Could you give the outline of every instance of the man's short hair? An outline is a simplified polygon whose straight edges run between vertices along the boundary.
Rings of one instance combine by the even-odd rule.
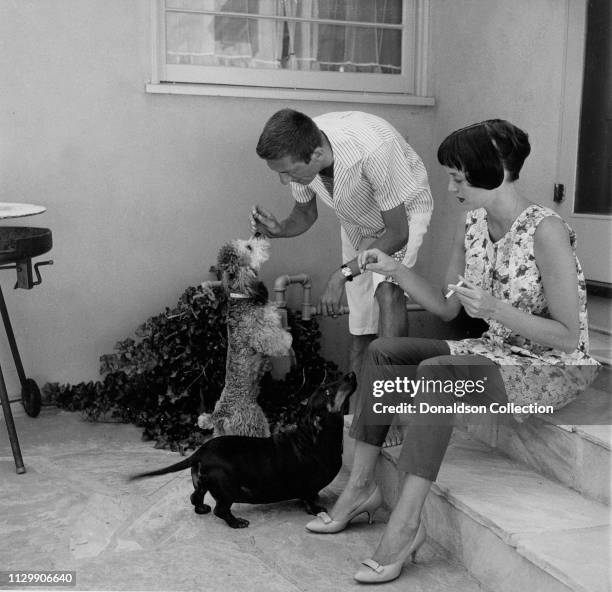
[[[458,130],[449,135],[441,144],[437,154],[438,160],[442,165],[462,171],[470,185],[485,189],[494,189],[500,186],[504,178],[504,169],[508,171],[510,182],[518,179],[521,168],[531,149],[527,133],[507,121],[499,119],[491,119]]]
[[[322,146],[322,138],[321,133],[313,120],[303,113],[290,109],[284,109],[277,112],[267,121],[259,139],[256,149],[258,156],[266,160],[275,160],[289,156],[294,161],[302,161],[309,164],[312,153],[317,147]]]

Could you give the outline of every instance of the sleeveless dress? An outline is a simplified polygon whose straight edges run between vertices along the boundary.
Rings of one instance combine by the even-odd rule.
[[[579,296],[579,345],[571,354],[539,344],[517,334],[497,321],[486,319],[490,327],[481,337],[447,342],[453,355],[478,354],[490,359],[500,367],[509,402],[519,405],[535,404],[550,405],[557,409],[574,400],[578,394],[590,384],[597,374],[599,363],[589,356],[588,325],[586,305],[586,285],[581,266],[576,256],[574,231],[564,222],[568,231],[576,265]],[[545,217],[554,216],[561,219],[554,211],[533,203],[519,215],[507,233],[497,243],[491,239],[488,230],[486,210],[482,208],[468,212],[466,216],[465,251],[465,279],[522,311],[538,316],[551,318],[544,293],[541,276],[534,255],[534,236],[537,226]],[[515,418],[520,420],[529,414],[515,414]]]

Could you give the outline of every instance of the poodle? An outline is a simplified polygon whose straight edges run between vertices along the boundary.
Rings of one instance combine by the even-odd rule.
[[[280,315],[275,304],[268,302],[268,291],[257,275],[259,268],[268,258],[269,241],[255,236],[247,240],[236,239],[224,245],[218,253],[217,271],[221,274],[221,282],[228,299],[227,316],[228,344],[226,366],[225,386],[211,414],[201,414],[197,424],[204,429],[214,428],[213,436],[234,435],[265,437],[270,436],[268,421],[257,401],[260,390],[260,379],[270,367],[269,357],[290,355],[292,340],[291,333],[282,328]],[[205,281],[203,288],[207,288]]]

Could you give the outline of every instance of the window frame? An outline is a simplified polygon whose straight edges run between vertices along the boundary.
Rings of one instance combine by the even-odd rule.
[[[176,65],[166,64],[166,49],[165,0],[151,0],[152,78],[147,87],[148,93],[170,92],[174,94],[200,94],[226,96],[248,96],[259,97],[282,96],[289,92],[302,98],[335,97],[340,101],[360,100],[370,102],[433,105],[433,99],[427,96],[428,84],[427,65],[429,50],[429,0],[405,0],[403,7],[403,22],[409,24],[403,27],[402,56],[402,74],[343,73],[322,71],[286,70],[277,70],[215,66]]]

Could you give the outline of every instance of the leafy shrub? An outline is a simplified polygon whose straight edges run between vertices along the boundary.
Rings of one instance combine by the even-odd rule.
[[[60,407],[72,411],[80,411],[86,420],[131,423],[143,428],[143,440],[156,440],[156,447],[182,451],[198,447],[208,435],[196,426],[199,413],[212,411],[224,385],[227,344],[227,331],[225,317],[225,303],[219,288],[212,294],[205,293],[198,288],[190,287],[181,296],[175,308],[150,318],[135,330],[136,339],[128,338],[116,344],[114,354],[100,356],[102,380],[73,385],[49,383],[43,387],[43,396]],[[296,364],[283,380],[274,380],[268,373],[262,381],[259,401],[268,419],[273,432],[283,431],[296,423],[304,401],[325,375],[331,380],[339,375],[337,367],[320,356],[320,332],[316,320],[302,321],[300,314],[288,310],[288,321],[292,333]]]

